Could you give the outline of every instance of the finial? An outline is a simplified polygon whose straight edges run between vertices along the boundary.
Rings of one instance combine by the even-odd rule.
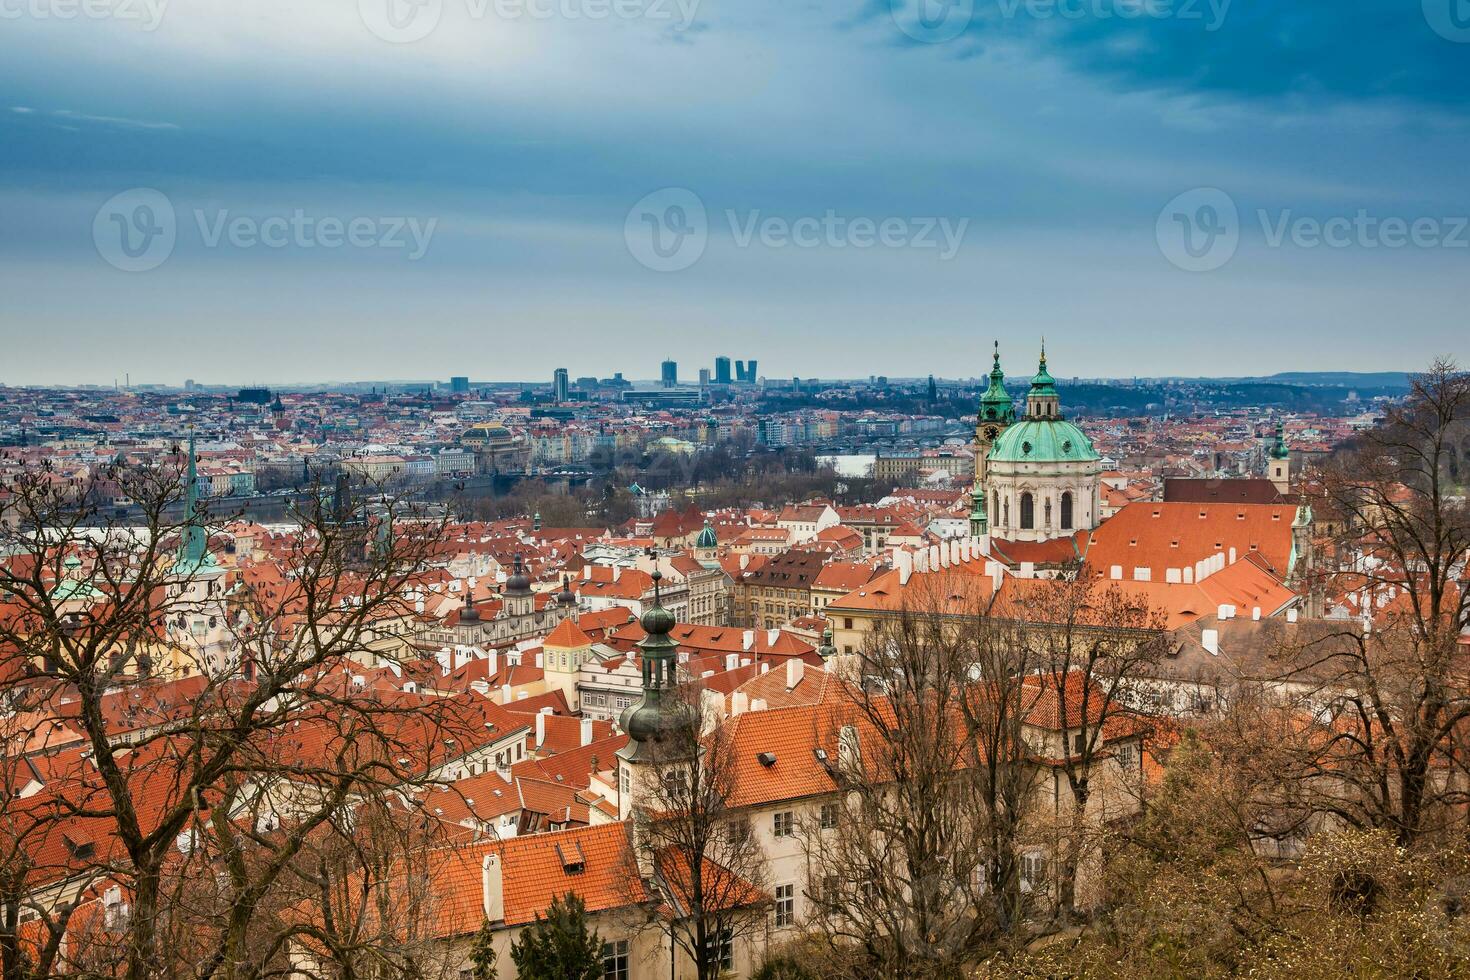
[[[1045,368],[1046,362],[1045,346],[1044,335],[1041,338],[1040,363],[1043,369]]]
[[[994,342],[993,364],[995,369],[999,369],[998,338]]]
[[[655,569],[651,577],[654,585],[655,597],[655,605],[661,605],[660,584],[663,577],[661,571]]]

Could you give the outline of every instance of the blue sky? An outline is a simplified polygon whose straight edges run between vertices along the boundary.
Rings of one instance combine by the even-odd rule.
[[[1044,333],[1057,375],[1241,374],[1303,369],[1413,369],[1440,352],[1470,360],[1470,0],[1029,0],[620,0],[322,0],[97,0],[92,16],[65,17],[77,0],[0,0],[0,381],[12,383],[144,381],[287,382],[336,379],[549,377],[552,369],[650,378],[668,355],[689,375],[718,354],[758,358],[769,376],[974,375],[986,370],[991,339],[1024,371]],[[151,250],[133,272],[115,249],[123,232]],[[668,266],[641,236],[661,235]]]

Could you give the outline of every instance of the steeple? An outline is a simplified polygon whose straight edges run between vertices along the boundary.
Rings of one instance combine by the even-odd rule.
[[[662,606],[660,583],[663,575],[655,570],[653,577],[655,593],[653,606],[642,616],[641,624],[647,635],[639,644],[642,662],[642,698],[622,713],[618,723],[631,740],[617,754],[625,763],[649,762],[658,752],[661,743],[687,720],[687,707],[675,698],[677,682],[677,644],[669,635],[676,624],[673,614]],[[665,753],[655,761],[671,761]]]
[[[1004,386],[1005,376],[999,361],[998,342],[996,340],[993,358],[993,366],[989,376],[989,385],[982,395],[980,403],[980,419],[982,423],[989,421],[1008,423],[1015,418],[1014,402]]]
[[[205,526],[200,513],[197,476],[195,434],[192,424],[189,431],[184,510],[185,522],[181,537],[177,564],[183,569],[196,570],[204,563],[207,552],[207,539]]]
[[[1026,415],[1028,419],[1061,419],[1059,396],[1055,386],[1055,382],[1048,370],[1043,337],[1037,373],[1033,378],[1027,396],[1027,410]]]
[[[1000,363],[997,339],[994,343],[992,370],[989,375],[989,385],[981,397],[978,413],[976,436],[976,457],[975,480],[972,488],[971,535],[978,538],[988,534],[987,494],[986,485],[987,457],[996,439],[1016,418],[1014,402],[1004,385],[1005,376]]]

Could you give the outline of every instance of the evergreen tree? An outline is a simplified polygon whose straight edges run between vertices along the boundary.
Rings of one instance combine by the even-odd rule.
[[[492,945],[493,933],[491,923],[486,918],[477,934],[471,952],[471,980],[496,980],[498,974],[496,965],[497,955]]]
[[[510,951],[521,980],[600,980],[603,974],[601,941],[596,932],[588,930],[584,903],[570,891],[564,898],[554,899],[544,918],[539,915],[534,925],[526,929]]]

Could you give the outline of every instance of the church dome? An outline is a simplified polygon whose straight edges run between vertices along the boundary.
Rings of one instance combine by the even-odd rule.
[[[715,531],[708,521],[707,521],[696,539],[695,546],[701,549],[712,549],[718,547],[718,539]]]
[[[1025,419],[1007,427],[997,439],[988,456],[991,462],[1091,462],[1101,459],[1086,435],[1073,423],[1060,419]]]

